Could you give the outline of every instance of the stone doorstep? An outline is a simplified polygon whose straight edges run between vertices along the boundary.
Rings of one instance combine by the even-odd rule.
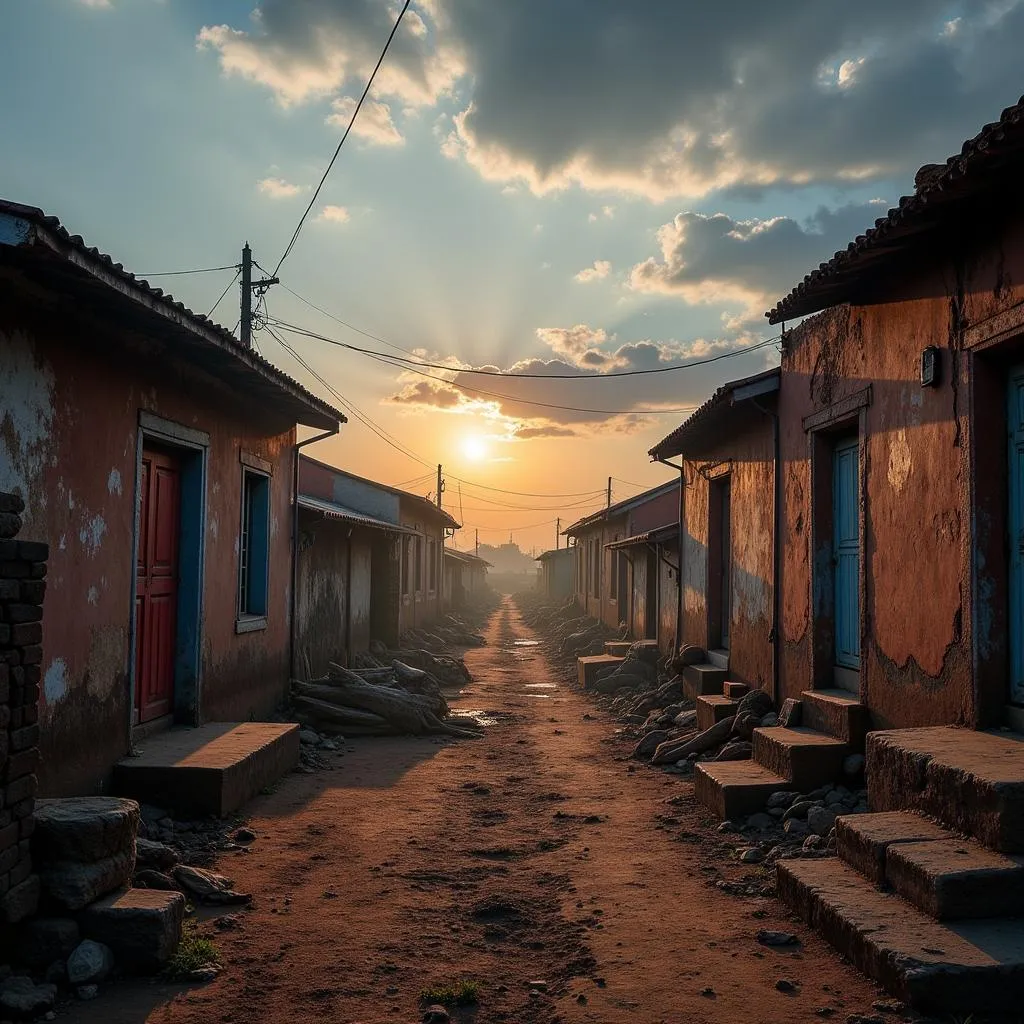
[[[886,879],[895,891],[919,909],[937,920],[953,920],[1010,917],[1024,917],[1024,857],[1010,857],[987,850],[971,839],[952,838],[948,839],[890,845],[886,853]]]
[[[726,680],[727,671],[708,663],[700,663],[685,666],[683,672],[683,686],[684,692],[689,699],[695,699],[699,696],[706,695],[721,695],[723,691],[723,685]]]
[[[896,811],[840,816],[836,822],[837,852],[842,861],[880,887],[885,886],[887,851],[890,845],[953,838],[952,834],[930,820],[912,812]]]
[[[610,656],[623,658],[628,654],[629,650],[632,645],[631,641],[606,641],[604,645],[605,654]]]
[[[606,654],[602,655],[583,656],[577,658],[578,681],[580,688],[585,690],[591,688],[596,680],[596,674],[600,669],[621,664],[625,658]]]
[[[870,727],[870,712],[867,706],[845,691],[833,689],[804,691],[801,695],[803,725],[840,739],[849,744],[852,752],[858,753],[863,752],[866,735]]]
[[[739,702],[721,695],[710,694],[697,697],[695,703],[696,707],[698,728],[703,731],[720,721],[733,715]]]
[[[82,935],[103,943],[110,947],[119,966],[132,971],[156,971],[171,959],[177,949],[181,934],[186,902],[184,896],[177,892],[129,888],[110,895],[91,905],[78,916]]]
[[[881,811],[912,809],[932,816],[953,830],[969,834],[990,849],[1006,853],[1024,853],[1024,736],[1008,733],[979,732],[948,727],[871,732],[866,742],[866,766],[870,806]]]
[[[940,1015],[1020,1013],[1020,994],[1024,987],[1024,921],[1017,919],[977,920],[950,926],[935,921],[893,893],[885,893],[836,858],[786,860],[779,863],[777,873],[779,897],[861,971],[922,1012]]]
[[[730,655],[728,649],[711,649],[706,652],[707,663],[724,670],[728,671]]]
[[[841,740],[805,727],[775,727],[755,728],[753,735],[753,759],[770,771],[790,781],[788,788],[805,792],[841,778],[843,760],[850,751],[848,745]]]
[[[734,761],[730,762],[700,762],[695,765],[694,788],[696,800],[723,820],[735,820],[753,813],[763,810],[769,796],[776,791],[791,788],[788,781],[752,761]]]
[[[164,807],[191,816],[211,815],[223,817],[236,810],[270,784],[294,768],[299,758],[299,726],[295,724],[249,722],[245,723],[211,723],[195,728],[177,728],[148,737],[137,756],[124,759],[114,767],[114,791],[152,805]]]

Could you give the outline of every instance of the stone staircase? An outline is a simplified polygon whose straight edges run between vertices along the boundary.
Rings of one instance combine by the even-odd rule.
[[[849,755],[862,752],[869,722],[868,709],[849,693],[838,690],[816,690],[803,693],[800,701],[783,710],[783,717],[801,724],[756,728],[753,733],[753,761],[705,762],[696,764],[694,779],[696,798],[721,818],[732,820],[762,810],[768,797],[778,790],[808,791],[844,778],[844,761]],[[706,690],[695,696],[699,724],[705,727],[734,713],[739,701],[722,692],[726,683],[723,673],[716,691]],[[691,678],[704,684],[706,672],[684,677],[689,687]],[[686,669],[704,669],[700,664]]]
[[[781,861],[778,866],[778,895],[857,967],[917,1009],[942,1015],[1019,1013],[1024,984],[1024,736],[943,728],[872,732],[866,740],[869,799],[873,813],[836,819],[837,858]]]

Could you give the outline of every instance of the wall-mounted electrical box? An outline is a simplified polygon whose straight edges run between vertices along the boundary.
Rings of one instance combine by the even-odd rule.
[[[920,361],[920,381],[922,387],[936,387],[940,382],[941,363],[940,358],[940,349],[935,346],[928,346],[922,351]]]

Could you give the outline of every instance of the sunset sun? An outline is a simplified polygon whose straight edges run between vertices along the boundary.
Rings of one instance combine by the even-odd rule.
[[[461,445],[461,450],[464,457],[468,460],[474,462],[482,461],[487,456],[487,446],[485,441],[480,437],[476,435],[469,435],[462,440]]]

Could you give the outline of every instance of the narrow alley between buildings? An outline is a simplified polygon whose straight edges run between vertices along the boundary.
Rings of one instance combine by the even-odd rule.
[[[490,724],[482,741],[394,738],[352,740],[328,771],[288,776],[247,808],[257,838],[249,853],[223,854],[216,867],[255,897],[251,909],[206,914],[199,928],[215,940],[224,970],[207,986],[173,986],[163,981],[124,981],[93,1002],[73,1004],[61,1019],[71,1024],[202,1024],[263,1021],[414,1022],[423,1018],[425,992],[475,981],[477,1003],[449,1009],[454,1022],[657,1022],[806,1021],[868,1013],[881,993],[771,896],[772,872],[737,862],[710,817],[694,802],[692,782],[631,762],[630,745],[580,691],[564,686],[508,596],[486,624],[487,645],[465,654],[474,681],[453,703],[453,709],[483,713]],[[780,949],[757,941],[759,930],[794,932],[798,942]]]

